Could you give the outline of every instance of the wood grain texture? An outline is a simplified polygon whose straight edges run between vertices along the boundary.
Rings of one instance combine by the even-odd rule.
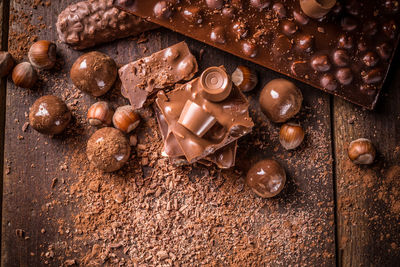
[[[395,61],[392,67],[391,73],[386,83],[386,87],[375,111],[366,111],[338,99],[334,100],[334,138],[335,142],[336,170],[337,209],[339,249],[338,254],[340,266],[398,266],[400,259],[400,226],[399,222],[400,214],[400,92],[400,65]],[[347,155],[347,148],[350,142],[361,137],[369,138],[376,146],[378,153],[375,163],[370,166],[357,166],[350,162]]]
[[[269,123],[260,112],[257,99],[262,85],[274,78],[283,76],[167,30],[163,29],[152,32],[148,37],[149,41],[145,44],[138,44],[131,39],[117,41],[95,48],[111,56],[121,65],[150,54],[184,39],[197,58],[203,48],[205,53],[199,63],[201,70],[214,65],[225,65],[229,73],[239,64],[249,65],[257,70],[260,78],[260,83],[254,92],[249,94],[251,105],[251,113],[257,125],[253,133],[240,141],[237,162],[237,170],[246,170],[250,164],[263,157],[274,157],[283,164],[288,174],[288,184],[280,197],[264,201],[258,212],[278,218],[288,213],[292,215],[282,227],[289,233],[295,233],[305,243],[300,246],[287,246],[293,251],[278,261],[285,265],[335,266],[335,251],[333,185],[333,173],[331,142],[330,96],[297,82],[304,95],[304,105],[300,115],[295,119],[303,125],[307,133],[306,141],[301,148],[291,152],[284,151],[280,146],[278,140],[279,125]],[[65,181],[65,189],[77,178],[67,171],[59,171],[65,156],[69,151],[68,143],[74,139],[81,138],[83,147],[90,133],[70,127],[65,134],[52,138],[39,134],[29,127],[27,131],[23,132],[22,127],[27,120],[26,113],[34,101],[40,96],[47,94],[54,94],[63,98],[70,105],[75,100],[65,95],[64,88],[73,88],[67,74],[74,60],[83,53],[74,51],[59,43],[60,69],[41,74],[42,79],[38,86],[32,90],[21,89],[8,82],[8,92],[6,121],[4,195],[3,209],[2,266],[42,266],[46,261],[52,266],[58,266],[62,264],[61,252],[57,252],[52,258],[45,256],[49,246],[60,246],[71,241],[67,234],[60,234],[58,227],[60,221],[68,223],[78,211],[75,207],[67,205],[55,205],[67,197],[62,190],[54,190],[51,185],[54,179],[60,182]],[[40,39],[57,40],[55,25],[58,13],[72,1],[52,1],[51,6],[31,9],[30,5],[19,1],[11,1],[12,8],[33,14],[29,18],[32,24],[38,24],[37,18],[42,16],[47,28],[37,32]],[[94,98],[86,95],[79,99],[74,115],[77,121],[84,115],[89,105],[95,102]],[[111,100],[114,105],[126,103],[126,99],[107,95],[103,99]],[[269,226],[270,220],[254,222],[251,227],[256,229]],[[291,218],[300,222],[301,231],[292,230]],[[17,21],[13,21],[11,27],[16,32],[24,29]],[[82,251],[67,251],[68,255],[79,255]],[[15,231],[21,231],[25,234],[17,236]],[[279,250],[277,241],[273,250]],[[80,124],[75,122],[74,127]],[[88,249],[82,246],[81,250]]]

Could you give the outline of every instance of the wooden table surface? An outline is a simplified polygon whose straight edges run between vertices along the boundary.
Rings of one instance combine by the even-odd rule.
[[[276,157],[282,162],[289,175],[288,187],[276,202],[283,211],[287,208],[300,212],[307,212],[312,228],[317,221],[323,231],[317,231],[308,245],[313,244],[312,249],[296,248],[298,257],[282,261],[280,265],[318,266],[400,266],[400,65],[397,54],[378,105],[374,111],[368,111],[300,83],[295,82],[304,94],[304,105],[298,120],[303,124],[307,132],[306,142],[298,151],[288,152],[282,150],[277,143],[278,125],[256,120],[256,128],[253,134],[242,141],[237,160],[239,164],[249,157]],[[0,148],[4,155],[4,161],[0,161],[3,172],[2,196],[2,208],[1,259],[2,266],[40,266],[44,265],[59,266],[65,263],[57,258],[49,259],[44,256],[50,244],[65,241],[66,236],[58,234],[56,221],[60,219],[66,220],[77,212],[74,207],[63,205],[50,212],[43,211],[43,207],[50,201],[46,196],[54,190],[50,185],[54,179],[62,180],[66,175],[58,170],[68,150],[69,137],[64,135],[56,138],[48,138],[37,133],[30,128],[24,131],[23,126],[27,120],[26,113],[36,98],[49,93],[64,97],[60,89],[51,79],[40,82],[40,88],[33,90],[25,90],[14,86],[10,80],[2,79],[0,86],[0,119],[1,139]],[[167,30],[161,29],[149,33],[146,51],[131,38],[100,46],[93,49],[107,53],[120,65],[150,54],[182,40],[186,41],[196,56],[204,48],[204,54],[199,64],[202,70],[209,66],[224,64],[231,73],[238,64],[245,64],[257,70],[261,81],[258,87],[249,97],[252,107],[252,114],[258,114],[257,99],[261,86],[272,79],[283,76]],[[10,0],[0,2],[1,50],[16,49],[15,33],[23,32],[26,22],[38,26],[32,31],[41,39],[57,41],[55,26],[57,16],[67,5],[77,1],[51,1],[51,5],[41,4],[49,1]],[[370,138],[376,146],[378,153],[376,162],[371,166],[355,166],[348,160],[346,150],[350,141],[361,137]],[[73,87],[68,77],[68,71],[76,58],[83,53],[72,50],[63,44],[58,43],[58,53],[63,62],[62,69],[49,73],[58,79],[65,79],[65,86]],[[77,115],[84,114],[89,104],[94,103],[96,99],[85,95],[78,104]],[[262,142],[266,142],[263,150],[255,152],[244,145],[255,138],[263,138]],[[279,265],[271,260],[267,265]],[[127,103],[122,100],[112,100],[119,103]],[[54,194],[63,194],[60,189]],[[265,131],[270,134],[264,139]],[[40,232],[45,227],[46,233]],[[268,219],[263,224],[268,225]]]

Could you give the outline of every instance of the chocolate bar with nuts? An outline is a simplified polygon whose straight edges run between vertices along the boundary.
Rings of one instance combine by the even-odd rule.
[[[117,39],[137,35],[141,33],[159,27],[154,24],[146,21],[136,16],[120,10],[116,8],[112,5],[112,0],[90,0],[76,3],[69,6],[59,14],[56,25],[58,34],[61,41],[68,44],[73,48],[79,50],[85,49],[103,43],[110,42]]]
[[[198,70],[198,65],[196,59],[191,53],[186,43],[182,42],[157,52],[149,56],[130,63],[124,66],[119,69],[119,74],[122,84],[121,92],[124,97],[128,98],[133,108],[137,109],[142,107],[148,96],[154,94],[159,90],[175,84],[181,81],[186,81],[191,79]]]

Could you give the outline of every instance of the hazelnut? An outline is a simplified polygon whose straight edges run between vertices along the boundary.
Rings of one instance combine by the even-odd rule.
[[[351,161],[356,164],[371,164],[374,160],[376,155],[376,151],[375,148],[370,140],[365,138],[361,138],[351,142],[348,148],[348,155]]]
[[[12,56],[9,52],[4,51],[0,51],[0,78],[2,78],[8,75],[11,71],[15,64],[15,62]]]
[[[258,162],[251,167],[247,174],[246,182],[253,191],[255,193],[261,197],[266,198],[270,198],[275,196],[281,192],[285,184],[286,180],[286,174],[284,169],[276,160],[270,159],[266,159]]]
[[[120,130],[125,133],[128,133],[134,130],[138,125],[140,121],[140,117],[139,116],[130,105],[126,105],[118,108],[117,109],[114,114],[112,120],[114,127]]]
[[[128,161],[130,154],[131,149],[129,143],[129,142],[123,133],[116,129],[111,127],[105,127],[98,130],[92,135],[88,141],[86,150],[87,156],[90,162],[97,168],[106,172],[111,172],[115,171],[119,169]]]
[[[284,122],[296,115],[300,111],[302,103],[303,97],[301,91],[291,82],[287,80],[283,79],[275,79],[266,84],[262,91],[260,95],[259,101],[263,112],[271,121],[276,122]]]
[[[89,109],[87,115],[88,121],[90,125],[95,126],[101,127],[104,126],[110,126],[112,123],[112,118],[114,114],[113,110],[107,102],[103,101],[101,101],[94,103]]]
[[[279,139],[282,146],[287,150],[295,149],[296,148],[301,144],[304,139],[305,133],[303,129],[299,124],[292,123],[283,124],[280,130]]]
[[[83,55],[78,58],[73,65],[70,72],[70,76],[75,86],[79,89],[94,96],[100,96],[104,94],[111,88],[115,81],[117,77],[117,68],[116,64],[114,60],[108,56],[100,52],[94,51],[95,52],[90,52]]]
[[[235,70],[232,74],[232,81],[238,88],[244,92],[248,92],[254,89],[256,86],[258,82],[258,78],[256,73],[248,67],[240,65]]]
[[[32,65],[28,62],[22,62],[15,66],[12,73],[12,79],[15,85],[24,88],[32,88],[36,82],[38,78],[37,74],[35,70]]]
[[[56,45],[53,43],[49,41],[45,40],[40,40],[33,44],[30,48],[28,55],[29,60],[33,66],[39,69],[49,69],[53,68],[56,62]]]
[[[30,110],[29,117],[29,121],[31,126],[37,131],[43,134],[53,135],[61,133],[66,128],[69,123],[71,119],[71,113],[64,102],[56,96],[52,95],[47,95],[37,99],[33,105]]]

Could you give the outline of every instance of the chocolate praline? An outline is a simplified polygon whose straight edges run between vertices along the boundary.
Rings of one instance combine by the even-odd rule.
[[[94,96],[100,96],[104,94],[111,88],[115,81],[117,77],[117,68],[116,64],[113,59],[106,55],[100,52],[94,51],[85,54],[81,56],[76,60],[71,69],[70,74],[71,79],[75,86],[82,91],[89,93]]]
[[[53,95],[46,95],[36,100],[32,106],[30,110],[29,117],[29,121],[32,128],[39,132],[43,134],[53,135],[61,133],[66,128],[69,123],[71,119],[71,113],[63,101],[57,97]]]
[[[275,196],[279,194],[282,190],[286,182],[286,174],[284,169],[276,160],[270,159],[266,159],[258,162],[250,168],[247,174],[246,182],[253,191],[255,193],[259,196],[265,198],[270,198]]]
[[[128,161],[130,154],[131,148],[128,140],[122,132],[114,128],[109,127],[105,127],[96,131],[90,138],[88,142],[86,150],[87,156],[90,162],[97,168],[106,172],[111,172],[115,171],[119,169]]]
[[[302,94],[298,88],[291,82],[287,80],[283,79],[275,79],[266,84],[262,91],[260,95],[259,101],[261,108],[263,112],[271,121],[276,122],[284,122],[296,115],[300,110],[302,104],[303,98]]]

